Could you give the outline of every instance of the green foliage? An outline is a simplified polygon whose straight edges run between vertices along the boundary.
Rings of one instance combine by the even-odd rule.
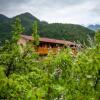
[[[80,25],[70,24],[65,24],[56,23],[52,24],[42,24],[40,27],[40,34],[42,37],[46,37],[58,39],[62,39],[66,40],[75,41],[77,42],[78,41],[82,43],[83,45],[84,41],[87,45],[88,43],[88,34],[92,39],[94,36],[94,32],[89,29],[85,27]]]
[[[24,29],[21,24],[21,20],[18,18],[16,18],[16,19],[13,25],[12,24],[12,28],[13,32],[12,30],[13,37],[11,38],[13,38],[13,42],[17,42],[20,38],[21,34],[23,33]]]
[[[0,48],[0,65],[4,66],[5,70],[6,76],[10,76],[8,75],[12,73],[15,71],[17,63],[19,62],[17,58],[20,58],[20,50],[18,44],[17,46],[17,42],[20,38],[20,35],[22,34],[19,34],[23,32],[23,27],[21,25],[19,18],[16,18],[16,20],[12,26],[12,30],[13,28],[12,32],[13,36],[11,42],[7,41],[6,42],[4,46]]]
[[[100,44],[100,30],[96,32],[95,38],[95,42],[98,44]]]
[[[68,48],[61,51],[54,55],[55,54],[50,54],[42,59],[38,59],[41,58],[36,54],[35,53],[33,48],[32,50],[32,43],[28,43],[27,42],[26,47],[21,47],[17,45],[17,41],[19,37],[19,32],[22,32],[20,31],[16,30],[13,35],[14,42],[12,42],[6,41],[5,45],[2,47],[0,47],[0,99],[3,100],[99,100],[100,98],[100,50],[99,33],[100,32],[96,33],[95,40],[95,45],[86,48],[81,51],[75,56],[71,55],[71,50]],[[20,24],[19,23],[16,29],[20,26]]]
[[[32,32],[33,34],[33,24],[35,20],[38,22],[38,32],[41,37],[46,37],[50,38],[61,39],[73,41],[77,42],[78,41],[82,43],[83,45],[84,41],[87,45],[88,43],[88,36],[91,36],[89,37],[94,38],[95,32],[85,27],[80,25],[70,24],[65,24],[57,23],[49,24],[46,22],[42,22],[32,15],[28,13],[26,13],[16,16],[19,17],[23,26],[25,27],[25,30],[23,34],[30,35],[31,35]],[[3,41],[7,39],[9,39],[10,40],[12,36],[11,31],[11,27],[12,23],[16,18],[17,17],[13,17],[15,18],[7,19],[7,21],[3,20],[4,21],[0,22],[0,40]],[[5,23],[6,22],[8,23]]]
[[[33,43],[35,46],[39,45],[39,39],[38,30],[37,21],[34,21],[33,27],[33,31],[32,35],[33,39]]]
[[[4,69],[1,65],[0,67],[0,79],[6,78],[5,77]]]

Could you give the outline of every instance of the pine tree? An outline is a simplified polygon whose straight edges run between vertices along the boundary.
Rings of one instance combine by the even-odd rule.
[[[33,31],[32,35],[33,39],[33,44],[36,46],[40,45],[39,44],[39,39],[38,30],[38,26],[37,21],[34,21],[33,27]]]
[[[24,28],[21,24],[21,20],[17,17],[15,20],[14,24],[12,26],[12,31],[13,29],[12,34],[13,35],[12,40],[13,42],[17,43],[17,42],[20,38],[21,37],[21,33],[23,33],[24,29]]]
[[[98,30],[95,34],[95,40],[96,44],[100,44],[100,30]]]
[[[20,38],[21,34],[22,33],[24,29],[21,24],[21,22],[19,18],[16,18],[16,19],[13,25],[12,26],[12,36],[13,34],[12,39],[11,41],[6,41],[5,45],[1,48],[0,49],[1,54],[0,55],[0,65],[3,65],[5,68],[5,73],[7,77],[16,70],[16,62],[19,58],[17,57],[20,57],[20,49],[18,44],[17,43]]]

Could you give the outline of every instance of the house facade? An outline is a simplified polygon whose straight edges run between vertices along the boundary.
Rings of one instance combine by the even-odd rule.
[[[36,52],[40,55],[46,55],[50,52],[53,51],[51,52],[55,53],[59,51],[63,48],[65,47],[69,47],[72,48],[72,51],[75,55],[77,52],[78,45],[76,43],[68,41],[55,39],[45,38],[39,38],[39,45],[37,47]],[[27,42],[31,41],[35,41],[32,39],[32,36],[22,35],[21,34],[21,38],[18,42],[18,44],[25,46]]]

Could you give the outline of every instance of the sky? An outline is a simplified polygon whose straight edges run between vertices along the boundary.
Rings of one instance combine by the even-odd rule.
[[[28,12],[37,17],[38,19],[49,22],[50,23],[69,23],[85,25],[92,24],[100,24],[100,0],[0,0],[0,14],[3,14],[9,17],[12,17],[22,13]]]

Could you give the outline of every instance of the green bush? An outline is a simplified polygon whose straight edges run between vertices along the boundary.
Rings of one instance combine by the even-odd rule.
[[[3,100],[100,100],[100,46],[99,37],[100,35],[98,31],[95,38],[95,45],[86,48],[81,51],[75,56],[71,55],[71,50],[68,48],[63,50],[55,55],[54,54],[50,54],[42,59],[43,60],[40,60],[38,55],[31,49],[31,44],[27,44],[26,47],[21,47],[15,42],[12,43],[8,42],[2,47],[0,49],[0,99]],[[16,36],[13,38],[16,40]]]

